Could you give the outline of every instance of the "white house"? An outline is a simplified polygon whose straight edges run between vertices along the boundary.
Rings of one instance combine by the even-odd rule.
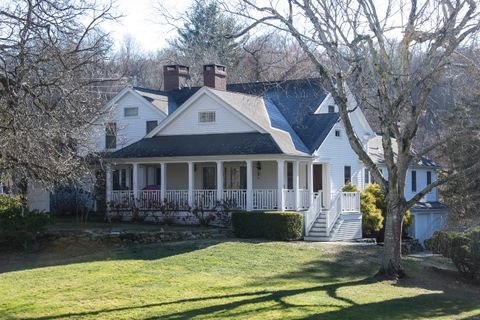
[[[300,210],[305,212],[306,240],[347,240],[361,237],[361,218],[358,194],[340,192],[346,182],[351,181],[362,189],[370,180],[369,175],[350,146],[339,117],[338,110],[329,94],[322,90],[318,79],[306,79],[277,82],[248,83],[227,85],[225,67],[217,65],[204,65],[204,87],[187,87],[188,67],[175,65],[164,67],[165,85],[163,92],[139,88],[128,88],[148,100],[147,93],[163,103],[163,110],[169,115],[140,140],[112,153],[109,159],[111,166],[107,171],[107,201],[114,205],[130,205],[133,200],[141,209],[152,210],[164,199],[179,206],[200,206],[207,209],[215,206],[218,201],[228,201],[232,207],[248,210]],[[377,138],[359,107],[350,116],[356,132],[367,149],[373,151]],[[431,167],[430,179],[436,179],[435,167]],[[427,201],[437,202],[435,190]],[[117,115],[126,118],[125,109]],[[417,171],[425,170],[421,164]]]
[[[180,210],[189,207],[213,208],[220,201],[227,202],[230,207],[247,210],[296,210],[304,212],[306,240],[349,240],[361,237],[361,216],[359,208],[359,194],[342,192],[345,183],[351,181],[362,189],[371,180],[368,172],[350,147],[336,106],[328,92],[322,90],[319,79],[312,79],[234,84],[226,84],[226,70],[222,65],[204,65],[204,87],[188,87],[189,67],[174,65],[164,67],[164,91],[133,87],[126,87],[106,105],[110,116],[100,120],[92,134],[92,140],[98,152],[107,152],[106,185],[106,201],[110,207],[129,207],[133,205],[143,210],[155,211],[164,198]],[[440,225],[435,224],[431,207],[438,207],[437,193],[435,189],[414,213],[415,223],[411,233],[422,238]],[[350,117],[355,130],[367,150],[373,154],[378,151],[378,140],[360,108],[355,108]],[[436,167],[421,163],[411,168],[417,175],[418,191],[427,179],[436,179]],[[381,167],[381,154],[377,160]],[[430,220],[423,219],[428,215]]]

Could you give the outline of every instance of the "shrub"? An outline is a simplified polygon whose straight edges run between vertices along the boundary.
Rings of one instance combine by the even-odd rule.
[[[360,201],[362,216],[362,231],[365,236],[376,237],[379,241],[383,241],[383,231],[387,208],[387,200],[379,184],[374,183],[372,184],[368,184],[364,191],[361,194]],[[410,212],[408,210],[403,217],[403,224],[404,230],[411,225],[412,219]],[[348,184],[344,188],[344,192],[351,191],[346,189],[351,189]],[[353,192],[357,191],[356,186],[353,191]]]
[[[451,259],[459,271],[462,274],[472,278],[480,279],[480,229],[477,229],[467,232],[436,231],[430,240],[425,241],[426,247],[436,253],[442,254],[444,256]]]
[[[355,185],[350,181],[348,181],[347,184],[344,185],[342,189],[343,192],[359,192],[359,190],[357,186]]]
[[[232,213],[232,223],[235,235],[242,238],[265,238],[275,240],[295,240],[300,238],[302,234],[302,214],[295,212],[263,212],[259,211],[253,212],[247,212],[241,211]]]
[[[40,212],[36,210],[30,211],[23,205],[19,199],[10,196],[2,195],[0,198],[0,247],[16,248],[17,247],[22,246],[26,248],[30,242],[34,241],[36,233],[40,231],[48,224],[52,222],[52,218],[50,214],[44,212]]]
[[[362,216],[362,231],[365,236],[370,237],[376,237],[377,233],[383,228],[383,224],[384,218],[381,209],[376,206],[377,197],[375,198],[374,194],[366,190],[361,193],[360,200],[360,204]]]

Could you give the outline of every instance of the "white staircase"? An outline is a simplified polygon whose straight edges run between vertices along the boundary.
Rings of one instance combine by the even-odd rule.
[[[306,213],[306,220],[304,241],[346,241],[361,237],[361,219],[359,197],[359,193],[341,192],[333,199],[331,207],[327,210],[321,208],[321,206],[312,206],[312,211]]]

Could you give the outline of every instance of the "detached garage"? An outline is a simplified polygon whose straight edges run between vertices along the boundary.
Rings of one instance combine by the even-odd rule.
[[[418,202],[411,210],[413,221],[411,227],[408,229],[411,236],[419,240],[422,245],[424,245],[424,241],[432,236],[435,231],[443,229],[447,225],[448,213],[448,208],[440,202]]]

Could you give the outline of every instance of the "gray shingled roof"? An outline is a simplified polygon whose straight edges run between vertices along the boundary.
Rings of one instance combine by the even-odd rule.
[[[300,79],[295,80],[233,84],[227,85],[227,91],[211,90],[237,110],[253,121],[271,135],[272,139],[284,154],[305,155],[313,153],[322,143],[335,124],[339,119],[338,113],[322,114],[315,114],[316,110],[328,94],[323,90],[319,79]],[[179,107],[202,87],[188,87],[167,92],[139,87],[133,88],[146,99],[152,103],[160,101],[164,109],[163,100],[168,96],[168,114],[175,112]]]
[[[433,201],[429,202],[419,202],[415,204],[412,208],[412,210],[444,210],[448,208],[448,207],[440,202],[436,201]]]
[[[384,164],[385,160],[384,159],[382,141],[382,136],[377,136],[369,140],[369,154],[374,162],[380,164]],[[428,158],[423,156],[416,162],[411,164],[415,166],[440,167],[438,163]],[[398,146],[396,140],[392,137],[392,146],[394,151],[398,150]]]
[[[233,133],[229,134],[184,135],[158,136],[151,138],[145,138],[110,154],[109,158],[138,158],[161,157],[203,156],[226,155],[265,154],[281,154],[282,151],[272,138],[270,134],[254,133]]]

